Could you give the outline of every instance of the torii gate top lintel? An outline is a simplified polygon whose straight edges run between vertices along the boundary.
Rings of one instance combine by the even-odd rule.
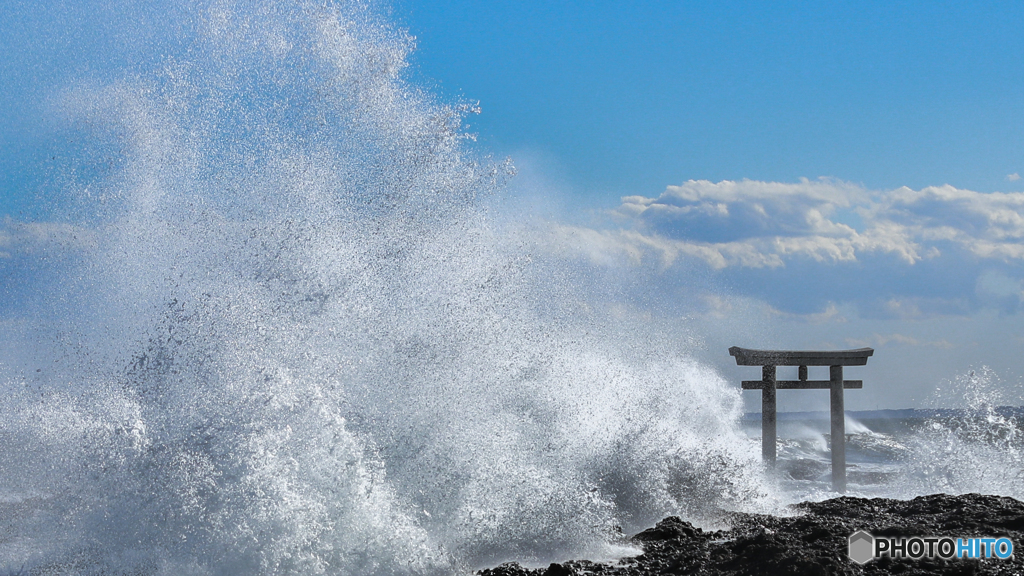
[[[857,366],[866,365],[868,357],[873,356],[873,348],[864,348],[848,350],[822,351],[753,350],[734,346],[728,349],[730,354],[736,358],[737,365],[742,366]]]

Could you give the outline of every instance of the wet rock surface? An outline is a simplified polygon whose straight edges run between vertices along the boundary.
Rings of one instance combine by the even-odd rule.
[[[910,501],[843,497],[815,503],[804,503],[794,506],[797,517],[781,517],[739,513],[728,516],[729,530],[706,532],[676,517],[670,517],[631,538],[645,551],[642,555],[624,559],[615,564],[602,564],[585,561],[573,561],[538,569],[526,569],[515,562],[480,571],[480,576],[561,576],[606,575],[629,576],[699,574],[704,575],[829,575],[864,574],[939,575],[1024,574],[1024,548],[1016,549],[1013,557],[1006,559],[988,558],[980,559],[879,558],[862,565],[852,562],[847,555],[849,535],[858,530],[865,530],[875,536],[972,538],[977,537],[1009,537],[1016,546],[1024,546],[1024,503],[1011,498],[973,494],[955,496],[941,495],[921,496]]]

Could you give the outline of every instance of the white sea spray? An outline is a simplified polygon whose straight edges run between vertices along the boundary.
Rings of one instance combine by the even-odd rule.
[[[408,82],[405,72],[413,41],[361,3],[216,2],[167,11],[169,40],[158,53],[115,77],[74,81],[53,97],[53,107],[81,147],[69,153],[60,186],[70,222],[34,245],[54,253],[23,269],[25,315],[5,321],[0,409],[2,567],[51,574],[449,574],[510,559],[538,562],[599,553],[618,542],[618,529],[636,531],[671,513],[706,519],[722,509],[771,510],[777,501],[760,468],[757,446],[739,431],[740,393],[681,349],[645,349],[645,342],[684,342],[633,323],[623,332],[585,281],[588,265],[540,251],[520,227],[502,225],[498,197],[513,170],[509,162],[482,157],[467,147],[462,120],[473,106],[444,105]]]

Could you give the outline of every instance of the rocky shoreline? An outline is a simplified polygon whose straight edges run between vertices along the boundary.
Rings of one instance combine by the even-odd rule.
[[[704,575],[827,575],[882,574],[925,575],[1024,574],[1024,503],[1012,498],[974,494],[955,496],[939,494],[919,497],[909,501],[844,497],[819,502],[796,504],[797,516],[784,517],[739,513],[729,515],[730,530],[706,532],[676,517],[669,517],[630,539],[644,550],[642,555],[623,559],[614,565],[574,560],[538,569],[527,569],[514,562],[478,572],[479,576],[643,576],[697,574]],[[857,530],[864,530],[877,537],[1009,537],[1019,549],[1008,559],[878,558],[859,566],[848,558],[848,537]]]

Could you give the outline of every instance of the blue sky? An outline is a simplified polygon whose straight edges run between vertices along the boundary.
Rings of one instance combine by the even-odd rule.
[[[512,157],[518,168],[510,214],[534,214],[535,243],[552,254],[588,262],[611,277],[629,276],[638,295],[627,309],[698,335],[693,353],[735,380],[753,376],[728,364],[727,346],[794,348],[876,347],[877,353],[861,375],[887,392],[851,398],[851,409],[957,403],[932,394],[936,384],[990,365],[1006,403],[1019,403],[1024,366],[1021,306],[1024,296],[1024,56],[1024,3],[916,2],[443,2],[396,0],[382,9],[417,40],[408,75],[444,102],[479,101],[483,112],[467,119],[481,153]],[[42,238],[73,234],[56,224],[75,220],[73,205],[40,191],[59,189],[65,173],[52,152],[81,153],[74,129],[48,121],[47,102],[71,82],[108,82],[175,51],[176,30],[189,26],[188,18],[164,19],[127,1],[46,5],[15,1],[0,17],[6,54],[0,67],[0,215],[12,218],[0,227],[1,266],[11,294],[26,263],[10,255],[37,251]],[[91,143],[113,162],[91,164],[94,170],[116,169],[116,145]],[[189,2],[169,10],[188,17]]]
[[[472,122],[487,147],[509,153],[532,151],[543,157],[576,194],[610,203],[625,195],[658,193],[667,185],[690,179],[789,181],[827,176],[882,189],[949,184],[982,192],[1024,190],[1024,181],[1007,182],[1006,175],[1023,171],[1024,143],[1018,134],[1022,122],[1024,7],[1018,3],[922,2],[493,2],[455,2],[396,2],[394,14],[419,40],[413,63],[443,94],[481,101],[484,113]]]

